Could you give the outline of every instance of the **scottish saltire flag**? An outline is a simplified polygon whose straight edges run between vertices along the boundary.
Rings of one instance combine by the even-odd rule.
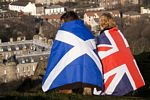
[[[106,30],[100,34],[97,41],[98,41],[98,53],[102,62],[103,67],[104,79],[104,94],[109,95],[117,95],[119,96],[124,95],[143,86],[145,84],[137,65],[135,60],[132,55],[128,45],[127,41],[121,32],[116,28],[113,28],[109,30]]]
[[[92,34],[86,27],[83,22],[84,21],[78,20],[73,20],[75,21],[66,22],[62,25],[56,36],[54,43],[52,47],[50,56],[49,58],[47,67],[46,72],[43,79],[42,88],[44,92],[66,85],[76,83],[83,83],[87,84],[103,89],[102,69],[101,63],[99,59],[97,54],[95,53],[96,49],[96,45],[94,40],[94,36]]]

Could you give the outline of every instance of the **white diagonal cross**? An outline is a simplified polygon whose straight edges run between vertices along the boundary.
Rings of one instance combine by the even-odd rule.
[[[99,59],[95,53],[94,53],[93,49],[97,48],[96,47],[94,39],[90,39],[86,41],[83,40],[78,37],[72,33],[60,30],[59,30],[56,36],[56,40],[66,43],[70,45],[75,46],[69,50],[60,60],[51,72],[44,83],[42,87],[42,88],[44,92],[48,90],[52,83],[55,79],[61,72],[66,66],[79,57],[85,54],[89,55],[93,60],[98,67],[98,68],[101,72],[102,74],[102,66]]]

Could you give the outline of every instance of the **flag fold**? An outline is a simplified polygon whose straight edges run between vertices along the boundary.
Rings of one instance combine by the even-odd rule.
[[[145,83],[134,58],[135,57],[133,57],[126,39],[125,38],[121,32],[115,27],[108,30],[103,31],[97,38],[97,42],[98,53],[102,62],[103,67],[104,79],[104,93],[102,94],[111,95],[117,95],[119,96],[124,95],[143,86],[144,86]]]
[[[71,84],[71,88],[75,87],[74,83],[81,83],[79,87],[81,87],[85,85],[83,84],[89,85],[103,89],[103,83],[102,68],[101,63],[96,52],[96,46],[95,42],[94,37],[91,32],[87,29],[82,20],[73,20],[75,21],[66,22],[62,25],[57,34],[52,47],[50,56],[48,62],[45,75],[44,76],[42,84],[42,88],[44,92],[63,86]]]

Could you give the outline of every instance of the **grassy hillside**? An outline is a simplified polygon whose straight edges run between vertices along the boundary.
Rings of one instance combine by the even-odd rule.
[[[113,96],[84,96],[80,94],[64,94],[56,93],[56,91],[55,90],[47,93],[43,93],[41,89],[41,84],[42,78],[41,78],[44,73],[43,72],[45,69],[46,68],[42,66],[46,66],[46,61],[42,63],[43,62],[40,62],[37,71],[36,76],[26,79],[22,85],[15,91],[9,91],[0,93],[0,100],[2,99],[9,100],[28,100],[99,100],[103,99],[108,100],[146,100],[150,99],[150,79],[149,75],[150,71],[150,52],[146,52],[135,56],[137,62],[139,66],[139,68],[144,78],[146,85],[143,87],[139,89],[133,93],[127,94],[129,95],[119,97]]]
[[[87,96],[89,95],[84,96],[79,94],[64,94],[48,93],[42,93],[36,92],[38,93],[21,93],[23,94],[18,93],[14,93],[11,95],[5,95],[0,97],[0,99],[11,100],[141,100],[150,99],[150,98],[146,97],[148,98],[142,97],[124,96],[120,97],[112,96]]]

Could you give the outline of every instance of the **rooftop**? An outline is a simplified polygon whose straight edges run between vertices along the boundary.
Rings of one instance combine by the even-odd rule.
[[[30,2],[24,1],[16,1],[9,4],[12,5],[17,5],[21,6],[25,6]]]

